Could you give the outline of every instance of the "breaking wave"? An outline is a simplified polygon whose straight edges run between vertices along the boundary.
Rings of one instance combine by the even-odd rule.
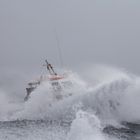
[[[121,122],[131,122],[140,123],[140,114],[139,110],[140,106],[140,78],[131,74],[118,70],[114,68],[102,67],[98,67],[99,70],[95,69],[91,72],[87,71],[90,76],[90,80],[84,80],[80,78],[77,74],[71,73],[68,79],[72,82],[74,86],[72,88],[66,89],[63,92],[64,95],[70,93],[74,95],[59,101],[54,100],[52,92],[49,87],[51,85],[44,83],[32,93],[32,95],[29,101],[25,103],[11,103],[9,99],[4,95],[2,91],[0,93],[0,117],[1,121],[5,120],[9,121],[14,120],[55,120],[67,122],[71,123],[70,131],[68,132],[68,136],[67,140],[75,140],[82,139],[80,140],[91,139],[104,140],[106,136],[102,132],[103,127],[107,125],[114,125],[120,127]]]
[[[100,124],[100,120],[93,114],[79,110],[76,114],[76,119],[72,122],[70,132],[68,134],[68,140],[94,140],[92,139],[97,140],[104,140],[104,137],[102,133],[102,129]]]
[[[135,122],[139,122],[140,115],[139,111],[140,105],[139,101],[140,99],[140,82],[139,78],[123,72],[119,70],[110,69],[110,73],[108,72],[106,75],[106,71],[109,71],[107,67],[104,74],[105,75],[103,81],[97,84],[93,85],[92,84],[82,80],[78,75],[72,73],[68,80],[73,81],[74,87],[64,91],[64,94],[73,93],[73,96],[68,98],[63,98],[65,99],[58,102],[54,101],[52,92],[47,84],[47,83],[42,84],[38,89],[34,91],[30,100],[24,104],[23,110],[17,113],[13,117],[14,119],[18,118],[19,119],[42,119],[67,120],[69,119],[70,121],[75,118],[75,114],[78,109],[89,110],[93,110],[98,117],[105,123],[115,123],[124,121]],[[105,69],[102,68],[102,72]],[[108,73],[108,78],[107,80],[107,75]],[[97,75],[96,78],[97,81]],[[94,72],[93,75],[94,77]]]

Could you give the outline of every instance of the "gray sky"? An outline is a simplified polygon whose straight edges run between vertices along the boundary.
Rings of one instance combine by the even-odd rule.
[[[78,68],[82,65],[98,63],[108,64],[122,67],[135,73],[140,73],[140,67],[139,63],[140,57],[140,0],[0,0],[0,68],[4,71],[15,69],[22,69],[24,74],[28,73],[33,68],[37,68],[33,71],[40,71],[39,67],[43,62],[45,58],[48,58],[53,64],[58,65],[60,64],[56,38],[56,31],[58,37],[62,52],[64,64],[72,69]]]

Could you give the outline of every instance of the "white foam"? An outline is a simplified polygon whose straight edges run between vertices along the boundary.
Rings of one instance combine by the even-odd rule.
[[[76,117],[73,121],[71,125],[70,131],[69,132],[67,136],[67,140],[117,140],[119,139],[109,136],[111,137],[109,137],[102,132],[103,128],[101,125],[101,123],[98,117],[92,112],[87,112],[80,110],[78,112],[77,110]]]
[[[30,100],[24,104],[13,104],[9,103],[8,99],[2,94],[1,94],[0,118],[23,119],[43,119],[47,118],[56,119],[65,119],[65,117],[72,116],[72,119],[75,115],[74,106],[77,106],[77,104],[82,104],[81,108],[93,110],[100,119],[102,123],[106,123],[117,124],[117,121],[125,121],[138,122],[140,117],[139,109],[140,107],[140,82],[139,78],[137,78],[117,69],[113,68],[114,69],[107,67],[106,69],[104,65],[104,67],[100,67],[99,73],[94,71],[89,73],[91,77],[96,75],[96,80],[100,82],[95,86],[94,84],[92,87],[92,82],[90,83],[90,87],[86,85],[89,85],[88,81],[82,81],[77,74],[73,73],[70,74],[69,80],[73,82],[74,86],[70,89],[64,90],[64,94],[69,93],[67,92],[73,93],[73,96],[69,98],[66,98],[58,102],[54,100],[52,92],[49,87],[51,86],[47,83],[44,83],[32,93]],[[8,116],[9,112],[15,112],[10,115]],[[20,108],[20,111],[17,111],[17,108]],[[102,76],[103,80],[101,81]],[[12,110],[11,108],[12,105]]]
[[[7,93],[6,95],[5,92],[1,90],[0,93],[0,121],[7,121],[11,119],[9,118],[13,115],[14,115],[15,112],[20,109],[19,106],[20,108],[20,104],[11,103],[10,99],[9,99],[7,95],[6,97]]]

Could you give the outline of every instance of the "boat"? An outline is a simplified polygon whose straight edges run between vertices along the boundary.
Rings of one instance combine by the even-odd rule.
[[[62,94],[61,94],[64,88],[67,88],[72,86],[72,82],[68,80],[68,75],[65,73],[61,74],[57,74],[54,70],[53,66],[46,60],[45,61],[45,65],[42,66],[46,66],[48,72],[49,73],[44,76],[40,76],[40,78],[31,82],[28,83],[28,87],[26,89],[26,95],[24,99],[24,101],[27,101],[31,96],[32,92],[36,90],[43,82],[46,82],[50,84],[51,86],[56,99],[60,100],[61,99],[63,98]],[[69,93],[69,94],[65,96],[70,96],[73,94]]]

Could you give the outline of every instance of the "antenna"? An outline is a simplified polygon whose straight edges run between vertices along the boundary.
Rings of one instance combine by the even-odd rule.
[[[59,58],[61,65],[61,67],[63,67],[63,63],[64,65],[62,57],[62,53],[59,40],[58,35],[56,29],[55,30],[55,35],[57,43],[58,52],[59,54]]]

